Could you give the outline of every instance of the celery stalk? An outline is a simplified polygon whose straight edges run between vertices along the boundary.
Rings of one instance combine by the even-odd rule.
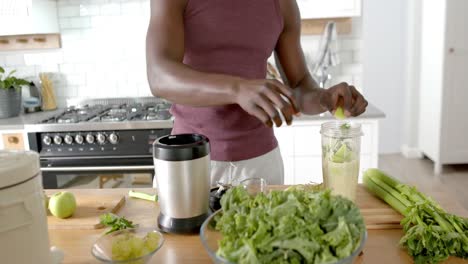
[[[400,242],[408,251],[409,254],[414,257],[415,263],[438,263],[446,259],[452,255],[467,259],[468,253],[468,219],[458,216],[449,214],[445,211],[434,201],[420,192],[414,187],[401,183],[394,178],[377,169],[368,169],[364,174],[364,184],[369,190],[405,216],[401,223],[404,227],[405,235]]]
[[[158,199],[157,195],[152,195],[145,193],[139,192],[132,190],[130,190],[129,193],[129,197],[142,199],[150,201],[156,202]]]
[[[399,212],[404,215],[406,214],[406,206],[398,199],[393,196],[393,195],[380,185],[373,181],[373,178],[366,173],[364,173],[363,180],[365,186],[373,193],[393,207],[393,208]]]

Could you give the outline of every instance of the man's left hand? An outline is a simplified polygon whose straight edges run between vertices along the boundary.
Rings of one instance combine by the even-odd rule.
[[[337,108],[341,106],[348,117],[353,116],[358,116],[363,113],[364,113],[368,104],[367,100],[359,93],[355,87],[344,82],[326,89],[323,93],[320,98],[320,104],[333,114],[334,114]]]

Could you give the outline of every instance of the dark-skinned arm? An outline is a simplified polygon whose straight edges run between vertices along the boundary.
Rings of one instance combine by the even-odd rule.
[[[184,25],[183,16],[187,0],[151,0],[151,17],[146,40],[147,72],[149,84],[153,95],[162,97],[175,103],[192,106],[215,106],[231,104],[238,104],[248,113],[255,116],[267,125],[271,127],[274,121],[279,126],[281,122],[277,109],[282,112],[287,122],[291,123],[293,115],[297,112],[292,89],[275,80],[260,79],[256,80],[247,80],[239,77],[221,74],[208,73],[197,71],[188,66],[183,64],[184,48]]]
[[[275,59],[283,79],[288,86],[294,88],[297,102],[302,113],[313,115],[328,111],[334,113],[338,106],[342,106],[347,116],[358,116],[364,112],[368,103],[355,87],[344,82],[326,89],[320,88],[311,75],[307,67],[300,41],[301,35],[301,22],[299,10],[296,1],[286,0],[282,0],[280,5],[284,21],[284,28],[275,49]]]

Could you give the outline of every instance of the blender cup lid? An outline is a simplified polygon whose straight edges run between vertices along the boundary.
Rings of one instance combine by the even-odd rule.
[[[8,188],[26,181],[37,176],[40,171],[39,159],[39,155],[37,153],[30,151],[0,151],[0,189]]]
[[[168,135],[161,137],[154,141],[153,146],[153,154],[155,159],[169,161],[181,161],[198,159],[206,156],[210,154],[209,140],[206,136],[199,134],[178,134],[176,135]]]

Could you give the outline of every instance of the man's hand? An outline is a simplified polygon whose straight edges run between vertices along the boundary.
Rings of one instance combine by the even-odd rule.
[[[331,87],[324,91],[321,95],[320,100],[320,104],[333,114],[334,114],[338,106],[342,106],[346,116],[357,116],[365,112],[368,102],[364,98],[357,90],[354,86],[349,85],[346,83],[341,83]]]
[[[273,121],[277,127],[282,126],[280,111],[284,118],[287,124],[290,125],[294,115],[298,114],[298,108],[294,97],[293,90],[276,80],[261,79],[259,80],[242,80],[237,83],[237,95],[236,102],[248,113],[256,117],[269,127],[273,127]]]

